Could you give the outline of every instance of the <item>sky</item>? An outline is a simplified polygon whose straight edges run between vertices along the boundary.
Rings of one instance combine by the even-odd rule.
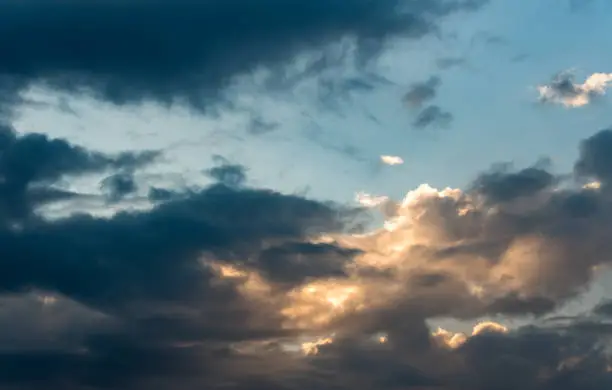
[[[3,0],[0,9],[0,47],[0,367],[0,389],[61,389],[402,390],[406,389],[499,390],[603,390],[612,387],[612,189],[612,101],[606,93],[612,86],[612,3],[605,0]]]

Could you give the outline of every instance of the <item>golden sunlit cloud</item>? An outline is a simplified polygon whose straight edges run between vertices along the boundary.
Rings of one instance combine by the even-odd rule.
[[[400,165],[404,163],[404,161],[401,157],[397,156],[387,155],[382,155],[380,158],[382,163],[393,166],[396,165]]]
[[[326,337],[324,338],[318,339],[314,341],[302,343],[301,348],[304,354],[307,355],[316,355],[319,351],[319,347],[323,345],[327,345],[332,343],[333,339],[330,337]]]
[[[508,333],[508,328],[501,324],[490,321],[484,321],[476,324],[473,328],[471,335],[467,335],[464,333],[454,333],[439,327],[432,335],[433,339],[443,346],[453,349],[457,348],[464,344],[471,337],[473,337],[483,333]]]

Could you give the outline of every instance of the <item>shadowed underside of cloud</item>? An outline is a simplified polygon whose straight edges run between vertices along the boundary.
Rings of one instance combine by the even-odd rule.
[[[244,168],[224,161],[207,172],[216,182],[205,188],[181,193],[169,188],[151,210],[123,212],[104,218],[80,214],[57,219],[21,218],[18,230],[8,223],[17,216],[0,214],[0,387],[10,389],[225,389],[350,390],[421,388],[467,389],[604,390],[611,385],[609,346],[612,328],[607,301],[582,318],[570,318],[510,330],[494,323],[480,323],[470,335],[429,329],[428,322],[442,318],[472,320],[499,315],[521,318],[546,315],[585,289],[601,267],[609,265],[612,254],[612,196],[609,191],[610,166],[605,159],[612,130],[604,130],[582,142],[573,183],[540,165],[516,171],[507,166],[484,172],[465,191],[422,186],[391,206],[383,228],[360,234],[348,233],[364,211],[334,204],[247,186]],[[21,136],[5,131],[0,168],[5,182],[35,183],[45,190],[60,176],[113,168],[129,172],[150,158],[107,156],[37,135]],[[582,180],[601,180],[601,187],[581,188]]]
[[[3,59],[0,65],[0,95],[5,107],[18,99],[18,92],[35,83],[69,91],[86,91],[96,96],[119,104],[153,99],[166,104],[178,100],[200,108],[238,75],[250,72],[261,66],[272,67],[290,62],[303,51],[322,48],[343,38],[352,38],[356,43],[360,58],[366,59],[382,47],[388,39],[396,37],[419,37],[436,29],[439,19],[457,11],[479,9],[487,0],[297,0],[289,1],[267,0],[143,0],[126,2],[87,0],[82,1],[11,0],[0,3],[0,35],[12,38],[0,41],[0,49]]]
[[[420,83],[413,84],[408,92],[404,96],[403,100],[405,103],[415,107],[421,107],[425,103],[435,98],[437,93],[437,89],[442,81],[439,78],[434,76],[424,82]]]
[[[568,108],[575,108],[585,106],[591,103],[593,99],[603,96],[612,81],[612,73],[595,73],[591,75],[581,84],[575,82],[575,78],[573,74],[569,72],[562,72],[554,77],[548,84],[538,86],[539,98],[542,103],[560,104]]]
[[[76,176],[115,170],[132,170],[151,163],[159,156],[159,152],[151,151],[135,153],[128,152],[115,155],[92,152],[61,139],[50,139],[46,135],[34,133],[19,136],[11,126],[0,123],[0,225],[7,223],[20,222],[31,217],[36,207],[49,202],[77,197],[78,194],[50,187],[55,182],[65,176]]]
[[[416,128],[421,129],[433,126],[441,127],[445,127],[449,125],[453,118],[453,116],[450,112],[444,111],[440,106],[435,105],[428,106],[418,113],[414,121],[413,122],[413,126]]]

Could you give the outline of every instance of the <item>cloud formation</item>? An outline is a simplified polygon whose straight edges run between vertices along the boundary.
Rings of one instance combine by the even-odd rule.
[[[116,155],[109,155],[90,151],[61,139],[51,139],[45,135],[34,133],[19,136],[11,125],[0,123],[0,225],[7,223],[20,222],[32,217],[36,208],[49,202],[78,196],[78,194],[56,188],[50,185],[65,176],[75,176],[119,170],[133,170],[153,162],[161,153],[154,151],[148,151],[135,153],[127,152]]]
[[[234,0],[230,1],[206,0],[147,0],[124,2],[91,0],[52,2],[41,0],[9,1],[0,4],[0,35],[12,37],[0,43],[3,60],[0,66],[0,93],[4,109],[19,100],[19,93],[31,85],[40,85],[71,92],[87,92],[99,98],[120,104],[152,99],[165,104],[179,101],[201,109],[237,76],[251,72],[261,67],[274,67],[291,62],[300,53],[324,48],[329,44],[347,38],[355,42],[361,60],[370,57],[390,39],[398,37],[419,37],[435,30],[440,19],[458,11],[479,9],[487,0],[302,0],[287,2],[271,0]]]
[[[436,190],[424,184],[397,202],[384,197],[385,224],[376,230],[354,231],[363,222],[364,210],[248,186],[244,168],[218,158],[219,165],[207,172],[216,181],[205,188],[184,191],[156,189],[157,203],[149,210],[119,212],[111,217],[75,215],[49,220],[40,215],[13,228],[14,215],[0,216],[0,364],[0,386],[9,389],[175,389],[364,389],[432,388],[489,390],[523,388],[538,390],[608,389],[612,380],[608,350],[612,326],[606,301],[584,317],[558,319],[518,328],[479,319],[493,317],[542,318],[585,290],[600,268],[610,265],[612,204],[605,153],[612,130],[603,130],[582,142],[573,177],[553,174],[541,164],[518,171],[503,165],[482,173],[465,189]],[[19,136],[6,131],[3,161],[5,178],[24,177],[47,189],[59,175],[138,166],[151,160],[140,155],[108,156],[36,135]],[[436,329],[429,324],[445,317],[477,323],[471,335]],[[582,180],[601,180],[599,188],[582,188]]]
[[[382,155],[380,158],[381,162],[384,164],[392,166],[396,165],[400,165],[404,163],[404,161],[401,157],[397,156],[387,155]]]
[[[436,105],[430,105],[425,108],[419,112],[413,122],[413,126],[416,128],[421,129],[433,126],[442,127],[448,126],[453,119],[453,115],[449,112],[444,110],[440,107]]]
[[[588,105],[592,100],[605,94],[606,91],[612,81],[612,73],[595,73],[591,75],[581,84],[575,82],[575,78],[573,74],[569,72],[562,72],[556,76],[547,84],[541,85],[537,88],[540,101],[546,103],[559,104],[569,108],[575,108]]]
[[[425,103],[431,100],[435,97],[437,93],[437,89],[441,83],[440,78],[434,76],[424,82],[420,83],[413,84],[408,92],[404,95],[403,100],[406,104],[415,107],[421,107]]]

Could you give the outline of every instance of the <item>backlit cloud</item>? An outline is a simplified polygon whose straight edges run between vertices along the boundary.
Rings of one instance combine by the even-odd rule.
[[[0,389],[5,390],[311,390],[553,390],[609,390],[612,386],[612,302],[598,297],[612,262],[612,129],[603,129],[577,143],[575,162],[564,160],[558,173],[547,159],[531,165],[489,164],[506,145],[503,133],[462,142],[471,133],[458,130],[490,123],[506,126],[496,107],[478,104],[496,76],[478,50],[462,53],[461,38],[473,36],[480,23],[455,33],[456,13],[481,9],[484,0],[199,0],[81,1],[7,0],[0,9],[0,51],[0,305]],[[539,89],[544,101],[576,107],[604,94],[610,75],[594,74],[581,84],[564,74]],[[450,68],[468,59],[474,66],[445,74],[445,84],[460,100],[468,91],[474,103],[443,100],[465,114],[455,134],[405,133],[406,103],[415,108],[412,126],[421,129],[448,125],[454,116],[438,105],[440,79],[428,78],[431,66]],[[32,98],[29,115],[51,101],[42,97],[38,107],[32,87],[69,96],[70,120],[85,130],[47,130],[66,124],[49,113],[22,121],[14,105]],[[212,102],[232,109],[218,120],[181,111],[190,120],[166,121],[158,103],[204,109]],[[389,47],[404,49],[421,36],[432,58],[387,57]],[[105,108],[93,124],[88,123],[82,93],[98,99]],[[148,101],[138,138],[129,136],[134,105]],[[472,42],[513,45],[517,36],[501,39],[493,33],[477,33]],[[388,175],[375,175],[381,168],[403,164],[410,154],[410,176],[388,167]],[[425,80],[402,90],[396,72]],[[302,80],[310,81],[315,99],[301,100]],[[463,183],[455,162],[477,169]],[[356,121],[339,117],[338,99]],[[501,100],[515,83],[499,83]],[[355,162],[365,162],[373,171],[353,170]],[[486,158],[470,154],[486,148]],[[520,70],[502,76],[523,77]],[[447,150],[429,148],[446,142]],[[95,134],[85,143],[90,127]],[[450,178],[453,186],[439,185]]]
[[[387,155],[382,155],[380,158],[382,163],[393,166],[396,165],[400,165],[404,163],[404,161],[401,157],[397,156]]]
[[[587,105],[596,97],[604,95],[612,80],[612,73],[595,73],[591,75],[582,83],[576,83],[573,73],[567,72],[563,72],[556,76],[550,83],[538,86],[538,90],[540,101],[547,103],[559,104],[569,108],[575,108]]]
[[[109,217],[74,215],[48,221],[32,208],[17,228],[3,222],[0,235],[0,290],[6,303],[0,306],[0,327],[7,336],[0,350],[0,363],[12,369],[0,371],[0,384],[38,390],[68,383],[75,389],[102,388],[142,389],[158,382],[160,388],[193,387],[245,389],[394,389],[413,386],[441,386],[482,390],[504,388],[505,384],[532,389],[606,389],[610,382],[609,356],[596,346],[609,342],[608,303],[603,303],[587,316],[538,326],[512,327],[485,319],[493,317],[524,318],[546,315],[584,290],[601,267],[608,267],[612,256],[610,223],[612,206],[606,168],[598,154],[611,132],[606,129],[582,142],[573,184],[539,166],[516,171],[505,165],[485,172],[464,190],[421,185],[399,201],[361,196],[361,203],[393,203],[393,213],[386,213],[381,228],[352,233],[364,210],[246,186],[244,169],[226,164],[208,172],[218,181],[207,187],[174,194],[147,210],[121,212]],[[438,318],[452,318],[474,323],[472,333],[434,328]],[[58,153],[28,155],[32,164],[43,157],[47,167],[56,167],[66,157]],[[113,168],[115,159],[89,151],[67,148],[95,159]],[[600,189],[582,188],[582,177],[602,181]],[[20,161],[30,149],[15,148],[12,161]],[[44,171],[49,186],[63,170]],[[571,373],[573,382],[562,380]]]

